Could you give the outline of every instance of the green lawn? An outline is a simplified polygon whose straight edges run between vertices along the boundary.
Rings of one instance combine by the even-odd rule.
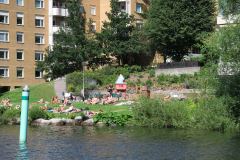
[[[72,104],[75,106],[75,107],[84,109],[87,108],[92,111],[97,111],[102,110],[104,112],[116,112],[126,114],[124,113],[128,114],[126,113],[131,113],[131,106],[133,105],[128,106],[128,105],[117,106],[113,105],[102,105],[98,104],[94,105],[85,104],[80,102]]]
[[[55,96],[55,94],[53,82],[48,82],[50,83],[45,83],[37,85],[30,86],[30,103],[39,101],[40,98],[42,98],[46,101],[51,101],[52,96]],[[15,104],[20,104],[21,102],[21,98],[22,90],[21,88],[11,91],[7,92],[0,96],[0,100],[8,97],[14,105]]]

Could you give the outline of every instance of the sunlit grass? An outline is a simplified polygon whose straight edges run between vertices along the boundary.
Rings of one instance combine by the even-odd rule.
[[[45,101],[51,101],[52,96],[55,96],[54,86],[53,82],[49,82],[51,83],[45,83],[37,85],[30,86],[30,97],[29,101],[30,103],[39,101],[42,97]],[[7,92],[0,96],[0,100],[8,97],[11,101],[11,103],[18,104],[22,103],[21,102],[21,98],[22,90],[21,88],[11,91]]]

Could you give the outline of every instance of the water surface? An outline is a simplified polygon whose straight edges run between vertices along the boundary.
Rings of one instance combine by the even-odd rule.
[[[120,160],[124,159],[137,160],[183,160],[187,159],[198,160],[240,160],[240,135],[236,134],[225,134],[217,132],[193,131],[166,129],[131,128],[111,128],[81,127],[70,127],[72,126],[56,127],[49,126],[45,127],[29,127],[28,132],[28,141],[26,145],[19,145],[18,141],[19,131],[19,126],[0,126],[0,160],[16,159],[51,160],[101,160],[105,159],[110,160]]]

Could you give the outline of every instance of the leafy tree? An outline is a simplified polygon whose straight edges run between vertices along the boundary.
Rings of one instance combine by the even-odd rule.
[[[240,13],[240,1],[238,0],[219,0],[219,7],[223,14],[223,15],[227,16],[232,15],[236,15]]]
[[[218,84],[216,87],[217,95],[230,98],[227,102],[228,104],[230,113],[240,120],[240,84],[239,86],[240,78],[240,55],[239,57],[240,51],[240,27],[239,23],[234,25],[230,25],[227,27],[220,28],[220,30],[216,32],[204,42],[203,52],[205,53],[208,60],[213,65],[218,65],[218,70],[221,74],[215,80]]]
[[[138,54],[142,52],[143,52],[144,46],[147,44],[144,44],[144,39],[141,33],[135,29],[134,22],[134,17],[129,15],[121,10],[120,6],[119,5],[118,0],[111,0],[111,9],[110,13],[106,13],[109,20],[104,22],[103,27],[101,33],[97,34],[97,38],[100,42],[102,46],[103,49],[104,47],[104,53],[107,55],[115,56],[118,60],[119,64],[127,64],[125,63],[131,64],[134,60],[134,55]]]
[[[45,58],[45,62],[39,62],[38,67],[47,72],[47,77],[56,78],[72,72],[78,70],[82,70],[82,61],[90,61],[100,53],[97,41],[94,38],[86,36],[85,29],[85,20],[84,13],[81,7],[81,0],[70,0],[65,3],[68,9],[69,16],[65,18],[66,26],[61,27],[60,31],[56,34],[56,40],[53,46],[48,49],[48,53]]]
[[[165,58],[170,57],[174,60],[180,61],[192,48],[198,48],[205,34],[214,31],[215,19],[216,15],[215,14],[215,0],[166,0],[152,0],[150,5],[147,24],[146,25],[146,32],[148,37],[151,42],[151,47],[158,51],[162,53]]]

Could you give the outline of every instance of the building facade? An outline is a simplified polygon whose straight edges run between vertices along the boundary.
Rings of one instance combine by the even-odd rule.
[[[36,61],[43,61],[46,49],[54,43],[54,35],[64,23],[64,19],[68,16],[68,10],[66,9],[65,0],[0,0],[0,90],[2,89],[7,90],[12,89],[26,85],[31,85],[45,82],[42,71],[36,69]],[[97,32],[100,32],[104,21],[107,21],[106,12],[110,12],[110,0],[81,0],[86,17],[86,21],[92,20],[91,27],[90,29]],[[129,14],[133,14],[136,20],[136,26],[141,27],[143,23],[143,19],[141,15],[144,11],[149,2],[148,0],[119,0],[119,4],[122,10]]]
[[[48,17],[48,4],[41,0],[36,0],[34,4],[32,0],[0,0],[0,86],[4,86],[8,88],[8,89],[25,85],[26,84],[35,84],[39,83],[44,82],[42,72],[36,69],[35,62],[43,60],[45,50],[48,45],[48,21],[46,20]]]

